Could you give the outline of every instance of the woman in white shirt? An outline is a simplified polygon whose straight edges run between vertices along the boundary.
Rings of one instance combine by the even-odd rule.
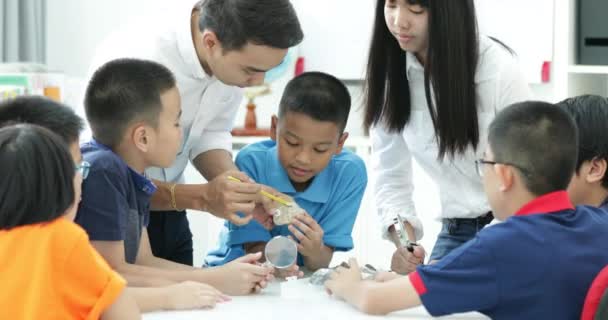
[[[429,260],[438,260],[471,238],[493,218],[483,190],[480,177],[476,174],[474,159],[480,158],[486,144],[487,127],[497,112],[512,103],[530,99],[529,88],[509,49],[495,40],[478,35],[474,0],[445,1],[431,0],[378,0],[366,82],[365,127],[370,130],[373,145],[376,205],[381,218],[384,236],[394,242],[397,248],[392,258],[391,268],[398,273],[408,273],[424,260],[424,249],[417,246],[412,254],[400,245],[397,230],[403,228],[410,240],[419,240],[423,234],[423,227],[413,204],[412,157],[439,186],[442,210],[441,214],[443,226]],[[397,216],[401,217],[405,223],[399,228]]]

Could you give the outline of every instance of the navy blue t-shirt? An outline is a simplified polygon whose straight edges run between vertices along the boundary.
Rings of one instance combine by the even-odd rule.
[[[473,239],[440,260],[437,264],[418,267],[417,272],[411,274],[410,279],[430,315],[436,316],[473,311],[478,311],[495,319],[579,319],[586,293],[593,279],[608,262],[608,242],[605,237],[608,232],[608,214],[603,209],[581,206],[573,209],[566,192],[556,192],[538,198],[522,208],[516,215],[499,224],[485,228]]]
[[[143,230],[149,224],[149,209],[150,197],[156,190],[154,184],[144,176],[131,169],[120,157],[107,147],[94,141],[82,144],[81,149],[83,159],[91,164],[89,175],[83,182],[82,189],[82,200],[75,221],[86,230],[91,241],[124,241],[125,253],[125,260],[129,263],[135,263]]]

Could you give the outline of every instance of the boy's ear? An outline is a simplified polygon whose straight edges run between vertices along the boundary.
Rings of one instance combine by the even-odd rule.
[[[335,153],[336,155],[342,152],[345,142],[347,139],[349,135],[349,133],[348,132],[344,132],[340,137],[338,141],[338,147]]]
[[[589,163],[586,172],[582,172],[585,174],[585,178],[586,182],[591,183],[595,183],[600,182],[604,179],[608,165],[607,160],[602,158],[593,158]]]
[[[137,148],[138,149],[143,152],[147,152],[149,148],[149,139],[148,135],[149,133],[145,125],[141,124],[136,126],[135,126],[132,132],[132,140],[134,144]]]
[[[271,119],[270,138],[274,141],[276,142],[277,140],[278,120],[278,117],[275,115],[274,114],[271,118]]]
[[[513,168],[509,166],[501,164],[496,164],[492,166],[498,179],[499,191],[503,192],[507,192],[513,187],[515,178],[515,173]]]

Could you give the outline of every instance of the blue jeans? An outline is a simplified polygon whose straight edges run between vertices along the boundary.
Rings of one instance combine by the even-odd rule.
[[[442,228],[431,254],[430,261],[439,260],[447,255],[452,251],[473,238],[479,231],[493,220],[493,216],[491,212],[477,218],[469,219],[461,219],[455,218],[442,220]]]

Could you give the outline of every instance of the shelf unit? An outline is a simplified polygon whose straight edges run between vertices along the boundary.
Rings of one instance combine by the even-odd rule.
[[[554,40],[553,87],[553,97],[557,102],[569,97],[585,94],[595,94],[603,96],[608,96],[608,66],[577,65],[577,0],[555,0]]]
[[[572,74],[591,74],[604,75],[608,75],[608,66],[582,65],[570,65],[568,69],[569,73]]]

